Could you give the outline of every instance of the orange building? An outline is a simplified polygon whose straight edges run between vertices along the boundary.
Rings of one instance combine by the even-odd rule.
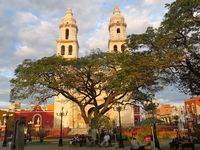
[[[172,122],[172,118],[173,106],[172,106],[169,104],[162,104],[162,106],[161,104],[157,110],[158,119],[159,117],[161,119],[167,123],[171,124],[170,123]]]
[[[195,127],[199,124],[200,124],[200,97],[197,97],[193,98],[185,100],[184,104],[185,103],[186,114],[187,112],[186,118],[188,123],[188,127],[192,130],[194,130]]]

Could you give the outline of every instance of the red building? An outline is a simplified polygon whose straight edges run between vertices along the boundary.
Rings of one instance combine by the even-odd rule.
[[[16,120],[20,117],[24,117],[25,119],[25,126],[28,126],[28,123],[32,122],[34,128],[36,126],[34,125],[39,125],[41,129],[42,128],[53,128],[54,124],[53,125],[54,121],[54,111],[52,110],[47,110],[49,109],[46,110],[42,109],[42,107],[38,105],[34,107],[33,110],[27,110],[23,111],[15,112],[14,119]]]

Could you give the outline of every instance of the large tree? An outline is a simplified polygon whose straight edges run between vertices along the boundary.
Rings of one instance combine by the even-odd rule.
[[[155,53],[155,56],[163,59],[166,63],[168,62],[172,65],[167,65],[165,72],[165,74],[173,83],[177,83],[179,89],[184,92],[193,95],[200,95],[200,34],[200,19],[196,18],[196,14],[200,6],[200,0],[177,0],[169,4],[165,4],[169,11],[165,15],[161,24],[159,28],[155,29],[149,27],[145,33],[138,35],[133,35],[135,34],[129,36],[129,45],[133,50],[146,47],[145,48]],[[171,57],[165,57],[169,55]]]
[[[11,100],[22,99],[26,99],[31,98],[36,101],[43,102],[51,97],[61,94],[69,100],[77,104],[80,109],[82,117],[87,125],[90,125],[92,116],[103,115],[111,109],[114,104],[120,101],[128,101],[133,98],[137,99],[144,91],[151,92],[157,91],[159,86],[160,72],[159,67],[163,65],[157,61],[150,52],[140,52],[131,55],[127,53],[116,54],[96,53],[80,58],[72,60],[67,60],[60,57],[46,57],[36,61],[30,60],[24,60],[22,64],[18,65],[15,71],[15,76],[17,77],[11,80],[12,91],[11,89]]]

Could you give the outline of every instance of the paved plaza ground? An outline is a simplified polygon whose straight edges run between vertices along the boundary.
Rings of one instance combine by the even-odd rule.
[[[124,148],[119,148],[115,146],[106,148],[104,147],[93,147],[85,146],[81,147],[77,145],[78,146],[71,146],[64,144],[64,146],[60,147],[58,147],[57,142],[58,141],[49,141],[52,143],[48,144],[49,143],[39,144],[41,143],[28,144],[25,146],[25,150],[105,150],[103,149],[110,150],[130,150],[130,148],[131,147],[127,146]],[[169,145],[169,141],[160,141],[161,149],[164,150],[170,150]],[[0,150],[10,150],[10,148],[6,147],[7,148],[3,147],[0,147]],[[196,150],[200,150],[200,145],[196,145]],[[184,148],[186,149],[184,150],[189,150],[189,147],[188,149]]]

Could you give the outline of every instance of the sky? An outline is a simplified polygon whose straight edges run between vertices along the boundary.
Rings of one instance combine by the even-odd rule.
[[[79,51],[79,56],[83,56],[89,54],[92,49],[99,48],[104,51],[107,51],[108,39],[108,28],[109,20],[113,12],[114,7],[118,5],[122,14],[125,18],[127,25],[127,34],[137,34],[145,32],[146,28],[149,26],[158,27],[166,11],[165,4],[170,3],[174,0],[58,0],[1,0],[0,3],[0,107],[5,107],[9,105],[9,93],[11,88],[10,85],[9,80],[14,77],[14,71],[18,64],[19,64],[25,59],[38,59],[47,56],[55,55],[56,49],[56,41],[58,37],[59,25],[61,19],[65,14],[67,8],[71,8],[76,19],[79,31],[78,32],[78,39],[80,48]],[[186,99],[190,97],[180,92],[173,86],[169,86],[155,96],[163,103],[181,103]]]

